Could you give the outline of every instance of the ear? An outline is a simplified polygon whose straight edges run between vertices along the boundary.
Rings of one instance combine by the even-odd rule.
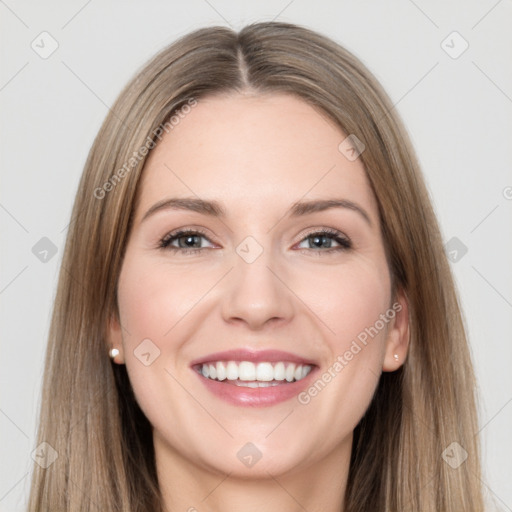
[[[107,331],[107,338],[109,354],[110,356],[112,349],[117,349],[117,355],[114,357],[111,356],[114,363],[119,364],[125,364],[124,356],[122,338],[122,328],[116,312],[110,318],[108,322]]]
[[[388,326],[384,359],[383,364],[383,371],[390,372],[394,371],[402,366],[406,358],[409,346],[410,337],[409,328],[409,311],[407,298],[403,290],[399,289],[395,295],[395,299],[390,310],[395,312],[394,318],[392,318]]]

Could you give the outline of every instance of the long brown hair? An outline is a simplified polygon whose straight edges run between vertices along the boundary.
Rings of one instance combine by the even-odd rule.
[[[156,475],[151,427],[135,401],[124,366],[113,365],[107,355],[106,331],[109,319],[117,314],[116,289],[146,154],[141,148],[155,146],[161,129],[184,106],[214,93],[292,93],[326,113],[345,134],[353,134],[367,146],[361,157],[377,201],[394,285],[403,289],[408,297],[411,332],[409,355],[402,369],[382,375],[371,405],[355,431],[345,504],[345,511],[482,511],[482,500],[474,391],[475,383],[464,327],[450,270],[437,223],[419,167],[405,129],[388,96],[367,69],[353,55],[333,41],[306,28],[284,23],[266,22],[249,25],[237,33],[225,27],[203,28],[185,36],[156,55],[123,90],[104,122],[90,151],[77,193],[60,274],[47,351],[38,443],[47,442],[59,456],[47,469],[35,464],[29,507],[30,511],[157,511],[163,508]],[[469,454],[461,465],[449,464],[449,456]]]

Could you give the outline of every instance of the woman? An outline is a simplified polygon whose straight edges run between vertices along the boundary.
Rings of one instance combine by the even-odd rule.
[[[473,375],[461,316],[437,224],[410,142],[389,98],[358,59],[330,40],[305,28],[283,23],[257,23],[236,33],[226,28],[206,28],[187,35],[155,56],[122,92],[94,141],[78,191],[60,277],[48,349],[39,439],[53,453],[52,463],[35,465],[29,510],[317,510],[482,511]]]

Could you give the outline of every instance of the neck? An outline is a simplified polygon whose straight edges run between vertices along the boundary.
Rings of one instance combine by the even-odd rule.
[[[155,437],[155,448],[158,480],[163,499],[164,511],[180,510],[190,512],[257,512],[264,510],[268,512],[321,512],[342,512],[348,475],[352,437],[342,442],[344,443],[326,457],[316,460],[310,464],[302,463],[301,468],[278,473],[260,469],[259,474],[254,478],[238,475],[234,472],[222,473],[207,469],[182,456]]]

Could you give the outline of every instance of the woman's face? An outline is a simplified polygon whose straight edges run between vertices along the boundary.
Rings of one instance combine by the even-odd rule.
[[[352,432],[369,405],[382,371],[398,369],[406,354],[406,302],[391,296],[391,283],[381,235],[377,205],[360,160],[340,130],[310,105],[292,96],[275,94],[264,96],[220,96],[200,99],[151,153],[144,170],[139,199],[118,285],[119,321],[112,321],[110,343],[122,351],[116,361],[125,364],[138,402],[153,427],[157,460],[219,472],[252,476],[289,473],[329,460],[345,460],[351,449]]]

